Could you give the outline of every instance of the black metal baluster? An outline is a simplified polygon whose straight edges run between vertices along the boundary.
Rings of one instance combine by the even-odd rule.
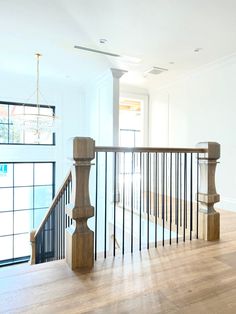
[[[65,259],[65,242],[66,238],[65,240],[66,232],[66,225],[65,227],[66,223],[66,201],[65,196],[65,192],[64,190],[63,199],[63,209],[64,213],[63,211],[64,222],[63,226],[64,230],[63,229],[64,239],[64,253],[63,255]]]
[[[142,212],[142,154],[140,151],[140,164],[139,162],[140,168],[140,178],[139,195],[139,200],[140,198],[139,205],[139,249],[141,252],[141,230],[142,232],[141,228]]]
[[[61,257],[60,257],[62,260],[63,256],[63,210],[62,197],[63,197],[61,193],[60,202],[60,207],[61,223],[60,227],[61,231],[60,229],[61,239]]]
[[[179,171],[180,175],[179,178],[180,182],[179,184],[180,190],[180,199],[179,197],[180,204],[179,209],[180,207],[180,227],[182,227],[182,215],[183,217],[182,212],[182,155],[181,152],[179,156],[180,160],[180,170],[179,168],[180,172]]]
[[[198,240],[198,226],[199,220],[198,222],[199,216],[199,153],[197,153],[197,210],[196,225],[196,237]]]
[[[165,185],[165,218],[167,223],[168,219],[168,155],[170,154],[166,153],[165,156],[166,156],[165,167],[165,181],[166,179],[165,183],[166,187]]]
[[[192,161],[193,157],[193,155],[191,152],[190,159],[190,240],[192,240],[193,220],[192,222],[193,218],[193,165]]]
[[[105,188],[104,186],[105,192],[105,214],[104,231],[104,258],[106,258],[106,254],[107,248],[106,248],[107,232],[107,152],[105,152]]]
[[[124,151],[123,158],[123,188],[122,193],[123,199],[123,203],[122,224],[122,253],[124,256],[125,246],[125,200],[126,192],[125,194],[126,188],[126,184],[125,167],[125,163],[126,155]]]
[[[64,199],[65,195],[65,190],[63,190],[62,199],[62,257],[64,260],[65,256],[65,203]]]
[[[187,155],[188,154],[184,153],[184,218],[183,223],[184,221],[183,226],[183,240],[185,243],[185,239],[186,223],[187,207]]]
[[[146,172],[147,170],[146,177],[146,206],[147,222],[147,249],[149,249],[149,214],[150,208],[149,204],[150,206],[149,193],[149,151],[146,155],[146,162],[147,160],[146,167]]]
[[[58,229],[58,233],[59,247],[59,251],[58,249],[59,254],[58,259],[62,258],[61,257],[61,236],[60,232],[61,228],[61,222],[60,207],[60,199],[58,202],[58,209],[57,207],[58,213],[58,218],[59,222],[57,227]]]
[[[145,210],[145,153],[143,153],[143,156],[142,160],[143,164],[142,171],[142,189],[143,193],[142,204],[143,211],[144,215],[146,211]]]
[[[66,206],[68,203],[68,188],[67,190],[68,185],[68,183],[65,188],[65,228],[69,227],[68,226],[68,217],[66,213]]]
[[[134,210],[133,205],[133,192],[134,194],[133,187],[133,181],[134,175],[133,177],[134,171],[134,154],[132,151],[131,164],[132,162],[131,168],[132,166],[131,181],[131,253],[133,253],[133,208]]]
[[[113,256],[115,256],[115,252],[116,248],[115,249],[116,239],[116,174],[117,166],[116,168],[117,156],[117,152],[115,152],[114,155],[114,217],[113,224],[114,222],[113,231],[113,237],[114,235],[113,242]]]
[[[170,225],[170,237],[169,242],[171,246],[171,240],[172,224],[172,153],[170,153],[170,202],[169,206],[170,210],[170,223],[169,221]]]
[[[54,214],[54,228],[55,226],[54,230],[55,244],[55,251],[54,258],[56,259],[58,255],[58,243],[57,230],[57,226],[58,222],[57,217],[57,205],[55,205]]]
[[[154,191],[155,195],[154,194],[155,198],[155,248],[157,248],[157,198],[158,194],[157,187],[158,171],[157,157],[157,153],[155,153],[155,166],[156,164],[155,171],[155,187]]]
[[[61,247],[61,254],[60,259],[62,259],[62,227],[63,223],[62,212],[62,194],[61,194],[59,202],[60,202],[60,214],[61,220],[60,229],[60,233]]]
[[[175,177],[176,185],[176,197],[175,195],[176,201],[176,209],[175,207],[176,211],[176,243],[178,243],[178,239],[179,225],[179,153],[177,153],[176,156],[176,179]]]
[[[60,248],[59,233],[59,227],[60,219],[58,211],[59,207],[59,206],[58,202],[56,206],[57,220],[56,228],[57,232],[57,259],[59,259],[60,253]]]
[[[95,260],[97,260],[97,228],[98,212],[98,169],[99,155],[97,151],[95,155],[96,161],[96,165],[95,184]]]
[[[49,233],[49,224],[48,219],[45,225],[46,232],[45,233],[45,249],[46,255],[45,253],[46,257],[46,262],[48,261],[48,257],[49,245],[49,235],[48,237]]]
[[[58,221],[59,219],[58,228],[58,232],[59,248],[59,254],[58,259],[62,258],[61,257],[61,236],[60,232],[61,228],[61,222],[60,207],[60,201],[58,201],[58,209],[57,207],[58,213]]]
[[[52,218],[51,216],[52,222],[52,260],[55,256],[56,245],[55,234],[55,208],[52,213]]]
[[[165,223],[165,153],[162,153],[162,218],[163,224],[162,229],[163,227],[162,234],[162,244],[164,247],[164,239]]]
[[[159,159],[160,154],[158,152],[157,154],[157,164],[158,162],[157,171],[157,182],[158,186],[157,191],[159,192],[157,192],[158,208],[158,217],[159,219],[160,209],[160,166],[159,168],[160,161],[160,157]]]

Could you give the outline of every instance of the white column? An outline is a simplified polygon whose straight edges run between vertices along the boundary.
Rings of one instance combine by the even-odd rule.
[[[113,78],[113,146],[119,146],[119,107],[120,89],[120,78],[128,71],[112,68],[111,69],[111,70]]]

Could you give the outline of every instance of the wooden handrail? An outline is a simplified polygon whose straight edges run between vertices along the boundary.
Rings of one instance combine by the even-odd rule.
[[[57,204],[59,200],[61,195],[64,191],[69,181],[71,181],[72,175],[70,170],[66,176],[62,184],[58,190],[58,191],[53,199],[51,204],[49,208],[48,209],[47,213],[45,214],[44,218],[37,229],[34,237],[36,238],[38,233],[39,233],[42,228],[46,222],[51,213]]]
[[[162,147],[158,148],[154,147],[118,147],[100,146],[96,146],[95,148],[95,152],[133,152],[133,153],[137,152],[141,152],[160,153],[208,153],[208,149],[204,148],[170,148]]]

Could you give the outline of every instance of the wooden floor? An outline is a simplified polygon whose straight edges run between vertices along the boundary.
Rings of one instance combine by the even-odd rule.
[[[25,264],[0,269],[0,313],[108,313],[202,313],[236,313],[236,213],[221,211],[221,240],[217,242],[204,242],[196,239],[190,243],[161,247],[132,255],[127,255],[123,258],[119,257],[96,263],[95,268],[91,273],[82,275],[69,270],[64,261],[54,262],[31,266]]]

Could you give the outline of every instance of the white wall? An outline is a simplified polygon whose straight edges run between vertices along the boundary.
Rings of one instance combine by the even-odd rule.
[[[111,70],[109,69],[94,81],[87,85],[86,90],[86,102],[87,114],[89,117],[89,130],[88,135],[94,139],[97,146],[110,146],[114,145],[114,139],[115,133],[119,131],[116,130],[117,120],[119,117],[115,114],[116,110],[119,105],[118,101],[115,100],[119,98],[119,81],[113,77]]]
[[[69,166],[69,162],[67,158],[70,153],[68,138],[76,136],[85,136],[87,133],[87,125],[84,102],[84,94],[82,90],[73,83],[68,80],[62,81],[53,81],[46,78],[41,78],[41,85],[40,89],[47,101],[46,105],[49,104],[56,106],[56,115],[59,117],[57,125],[56,136],[56,146],[35,146],[31,145],[27,146],[7,145],[0,145],[0,161],[46,161],[44,160],[56,161],[57,165],[56,170],[56,179],[57,186],[60,184]],[[30,95],[35,91],[35,78],[18,75],[14,73],[6,73],[2,71],[0,73],[0,100],[2,101],[25,102]],[[27,101],[30,103],[36,103],[35,96]]]
[[[236,94],[235,90],[236,64],[236,57],[234,56],[227,60],[206,66],[199,69],[183,79],[175,82],[167,87],[158,90],[155,86],[150,87],[150,145],[157,146],[190,146],[194,147],[198,142],[205,141],[215,141],[221,143],[221,154],[220,163],[217,168],[217,176],[216,180],[218,193],[221,195],[221,203],[216,206],[231,210],[236,210],[236,142],[235,138],[236,130]]]

